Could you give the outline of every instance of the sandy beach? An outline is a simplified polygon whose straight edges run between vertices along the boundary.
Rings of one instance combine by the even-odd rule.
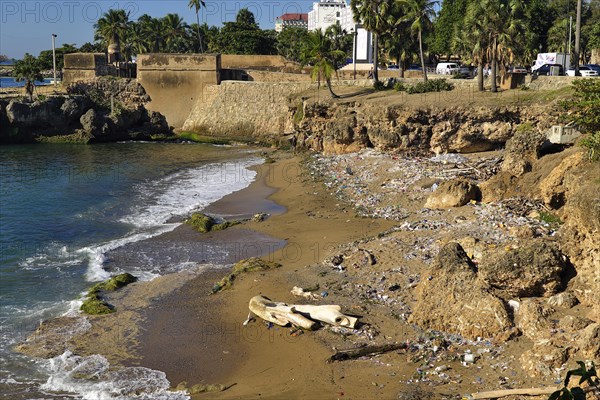
[[[213,284],[224,272],[212,272],[199,276],[175,291],[163,297],[147,311],[142,334],[139,339],[140,365],[164,371],[174,386],[183,381],[190,387],[196,384],[236,384],[222,393],[198,394],[198,398],[206,397],[233,398],[331,398],[344,389],[334,383],[332,367],[325,367],[324,361],[332,351],[310,333],[294,337],[290,335],[290,329],[277,327],[269,329],[260,321],[242,327],[248,312],[247,304],[251,297],[260,294],[282,301],[291,302],[296,300],[289,292],[293,286],[309,286],[313,278],[309,265],[320,262],[338,246],[365,236],[373,235],[391,225],[355,217],[353,211],[338,207],[319,182],[310,181],[301,171],[298,158],[285,156],[276,163],[259,166],[259,178],[248,188],[226,197],[205,210],[210,213],[248,215],[259,212],[276,213],[262,223],[250,222],[217,234],[228,234],[250,246],[254,243],[246,235],[243,239],[234,233],[250,230],[285,240],[286,246],[264,256],[268,259],[283,264],[282,268],[262,273],[247,274],[235,282],[233,289],[214,295],[208,295]]]
[[[419,289],[425,282],[437,280],[432,271],[447,244],[458,241],[475,260],[499,249],[515,249],[524,234],[550,239],[554,228],[534,218],[524,218],[500,203],[473,204],[446,210],[423,209],[423,204],[442,175],[446,179],[462,169],[424,157],[409,157],[372,151],[346,155],[305,158],[278,150],[270,155],[276,162],[254,167],[259,174],[249,187],[229,195],[206,208],[204,212],[230,219],[250,217],[257,213],[271,214],[263,222],[247,221],[222,231],[201,234],[184,225],[167,234],[172,240],[221,243],[229,249],[227,263],[254,256],[282,264],[281,268],[243,274],[235,279],[232,288],[210,295],[213,285],[230,271],[222,265],[206,265],[127,286],[108,297],[118,311],[112,315],[89,317],[91,327],[71,341],[70,348],[80,355],[103,354],[112,365],[141,366],[165,372],[173,389],[188,390],[198,385],[220,385],[227,390],[191,394],[193,399],[453,399],[469,393],[508,388],[554,388],[560,381],[561,369],[536,376],[524,368],[534,342],[532,336],[522,335],[508,341],[502,336],[463,335],[420,327],[410,320],[416,308],[439,301],[438,292],[420,298]],[[250,298],[259,295],[290,304],[338,304],[344,313],[358,317],[361,324],[354,330],[325,326],[315,331],[299,332],[289,327],[272,326],[259,319],[244,326]],[[337,351],[375,345],[404,343],[409,348],[349,361],[326,363],[327,359]],[[496,166],[497,153],[471,154],[466,161],[479,167],[468,172],[487,179],[486,169]],[[568,322],[590,311],[587,305],[575,304],[569,310],[557,308],[553,315],[569,334]],[[291,287],[313,288],[316,299],[308,300],[290,294]],[[332,265],[331,257],[343,257],[343,268]],[[360,215],[385,215],[390,219],[365,217]],[[464,307],[465,316],[486,314],[474,314]]]

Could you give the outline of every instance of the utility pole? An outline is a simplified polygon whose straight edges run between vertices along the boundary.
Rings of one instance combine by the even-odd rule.
[[[53,71],[54,85],[56,88],[57,84],[56,63],[55,41],[55,39],[57,36],[56,34],[52,34],[52,42],[53,62]]]
[[[576,23],[575,44],[574,56],[575,62],[575,76],[580,76],[579,66],[580,48],[581,21],[582,0],[578,0],[577,5]]]

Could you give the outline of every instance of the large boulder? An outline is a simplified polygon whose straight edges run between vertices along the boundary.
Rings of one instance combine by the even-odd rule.
[[[527,172],[531,171],[533,163],[539,158],[541,149],[543,144],[546,140],[546,136],[542,131],[534,129],[528,125],[523,125],[516,129],[516,133],[506,142],[504,160],[501,167],[502,171],[507,172],[515,176],[520,176]]]
[[[503,302],[490,292],[490,288],[477,277],[476,268],[462,248],[458,243],[451,242],[443,247],[428,272],[429,277],[422,280],[417,289],[417,300],[409,321],[425,328],[450,332],[459,334],[467,338],[474,339],[478,337],[491,337],[497,340],[506,340],[515,332],[508,312]]]
[[[534,239],[526,242],[516,249],[506,250],[502,248],[489,252],[484,256],[479,265],[479,273],[482,278],[497,290],[497,294],[506,300],[517,297],[528,297],[543,296],[548,297],[558,292],[563,286],[561,275],[565,270],[567,266],[566,260],[556,244],[542,239]]]
[[[93,109],[91,109],[81,116],[80,121],[84,133],[93,137],[99,136],[103,134],[108,130],[108,126],[106,122],[104,117]]]
[[[548,318],[554,310],[541,299],[537,298],[527,298],[519,302],[519,306],[514,312],[514,317],[515,325],[523,334],[525,336],[533,340],[539,339],[550,335],[551,324]]]
[[[477,201],[481,199],[481,193],[478,187],[474,184],[464,180],[458,179],[457,180],[443,181],[439,186],[428,198],[424,206],[425,208],[438,209],[445,209],[453,207],[460,207],[468,203],[472,200]]]

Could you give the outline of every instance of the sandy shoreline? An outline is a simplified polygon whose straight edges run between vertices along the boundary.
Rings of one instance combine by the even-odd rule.
[[[274,164],[265,164],[258,167],[259,176],[248,188],[230,195],[208,207],[205,212],[223,215],[248,215],[259,212],[274,214],[264,222],[251,222],[217,233],[233,236],[222,240],[236,240],[237,232],[245,232],[244,243],[252,247],[262,247],[247,234],[252,231],[288,241],[287,245],[270,254],[263,254],[266,258],[281,263],[283,267],[275,271],[248,274],[235,282],[233,289],[213,296],[207,294],[215,281],[224,275],[225,271],[213,271],[198,276],[173,292],[163,297],[146,311],[138,351],[141,357],[136,364],[164,371],[174,387],[184,380],[188,387],[198,384],[236,384],[227,391],[220,393],[211,393],[209,397],[241,398],[320,397],[324,381],[309,387],[306,382],[314,365],[321,364],[330,351],[318,339],[307,334],[296,337],[289,336],[289,328],[267,329],[261,321],[245,327],[241,324],[248,314],[247,303],[252,296],[260,294],[285,301],[296,300],[288,293],[293,285],[310,286],[311,278],[307,266],[322,261],[337,246],[367,235],[372,235],[382,229],[381,224],[355,217],[352,210],[338,209],[333,198],[316,182],[305,181],[298,159],[282,153],[283,158]]]
[[[336,399],[395,398],[410,399],[453,399],[463,394],[495,389],[552,386],[561,380],[556,372],[534,378],[522,365],[522,358],[532,346],[533,340],[525,334],[508,342],[484,337],[469,337],[422,328],[409,320],[424,280],[435,279],[430,269],[447,243],[458,241],[471,254],[513,245],[524,228],[548,239],[552,236],[551,229],[533,219],[524,219],[497,203],[475,204],[447,210],[433,210],[422,207],[439,175],[454,169],[452,164],[443,166],[424,158],[405,157],[370,151],[335,157],[314,156],[306,167],[300,158],[285,152],[272,153],[277,162],[255,167],[259,176],[249,187],[225,197],[204,211],[233,217],[263,212],[273,214],[263,222],[248,221],[218,233],[200,234],[183,225],[172,239],[184,238],[201,246],[203,242],[222,243],[235,249],[228,261],[259,255],[282,264],[281,268],[241,275],[231,289],[209,296],[212,285],[229,271],[221,265],[166,275],[149,282],[135,283],[112,295],[118,312],[109,316],[90,317],[93,327],[74,341],[73,350],[82,355],[103,354],[114,364],[147,367],[165,372],[173,388],[185,381],[185,386],[220,384],[231,387],[222,392],[193,394],[192,399]],[[270,327],[259,320],[243,326],[248,313],[248,301],[258,293],[286,303],[339,304],[344,312],[360,317],[361,326],[352,332],[325,328],[295,336],[290,328]],[[325,360],[337,350],[384,343],[408,343],[409,349],[351,361],[327,364]],[[327,295],[311,301],[292,296],[291,287],[317,287],[316,292]],[[344,268],[335,268],[327,261],[332,255],[343,256]],[[393,216],[396,220],[360,217],[358,213]],[[585,306],[577,305],[569,313],[586,313]],[[465,354],[475,354],[475,363],[463,362]],[[431,301],[437,301],[439,293],[431,293]],[[561,318],[566,311],[560,309],[555,318]],[[364,258],[369,253],[376,262]]]

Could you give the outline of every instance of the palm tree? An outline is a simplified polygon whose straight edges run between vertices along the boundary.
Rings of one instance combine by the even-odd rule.
[[[484,91],[484,86],[483,67],[486,61],[486,49],[490,46],[487,42],[488,36],[482,23],[485,19],[486,10],[482,6],[480,2],[475,2],[468,5],[462,27],[458,28],[454,34],[452,48],[455,53],[469,56],[477,66],[478,87],[479,91]]]
[[[197,33],[200,51],[202,53],[204,52],[201,38],[200,29],[200,25],[199,14],[200,10],[202,7],[206,8],[206,6],[205,1],[201,0],[189,0],[188,6],[190,9],[193,8],[195,9],[197,20]]]
[[[169,52],[172,52],[175,47],[174,43],[180,39],[184,38],[186,31],[187,25],[179,15],[170,13],[163,17],[161,21],[163,26],[163,38]]]
[[[120,52],[120,44],[127,33],[129,22],[129,13],[124,10],[118,10],[110,9],[94,24],[95,32],[95,40],[101,40],[106,46],[115,45],[117,51]]]
[[[423,30],[430,25],[432,20],[435,17],[434,6],[438,1],[424,0],[396,0],[401,6],[405,7],[405,16],[403,20],[411,22],[411,30],[413,33],[417,33],[419,45],[419,49],[422,69],[423,69],[423,76],[425,83],[428,79],[424,61],[423,42]]]
[[[142,30],[143,34],[146,39],[146,45],[150,52],[162,52],[165,39],[163,29],[163,24],[161,20],[156,18],[151,18],[143,23]]]
[[[35,87],[35,81],[42,81],[43,77],[41,73],[41,68],[37,59],[28,53],[26,53],[23,59],[16,62],[13,71],[16,82],[25,81],[25,88],[26,92],[29,96],[30,101],[33,101],[33,94]]]
[[[333,63],[334,60],[345,54],[343,51],[332,49],[332,41],[325,35],[321,29],[317,30],[309,33],[301,55],[302,65],[311,64],[313,67],[311,75],[312,79],[317,80],[319,89],[320,87],[321,78],[325,79],[328,88],[333,98],[340,97],[333,92],[331,84],[331,78],[336,70]]]
[[[356,22],[361,23],[366,29],[372,33],[373,37],[373,79],[378,82],[378,36],[387,30],[387,12],[389,8],[389,2],[385,0],[351,0],[350,4]]]
[[[338,20],[336,23],[328,27],[325,31],[325,36],[330,39],[331,43],[331,49],[342,51],[343,55],[333,60],[334,67],[336,71],[345,60],[347,53],[352,47],[352,36],[348,34],[345,30],[343,30]]]

